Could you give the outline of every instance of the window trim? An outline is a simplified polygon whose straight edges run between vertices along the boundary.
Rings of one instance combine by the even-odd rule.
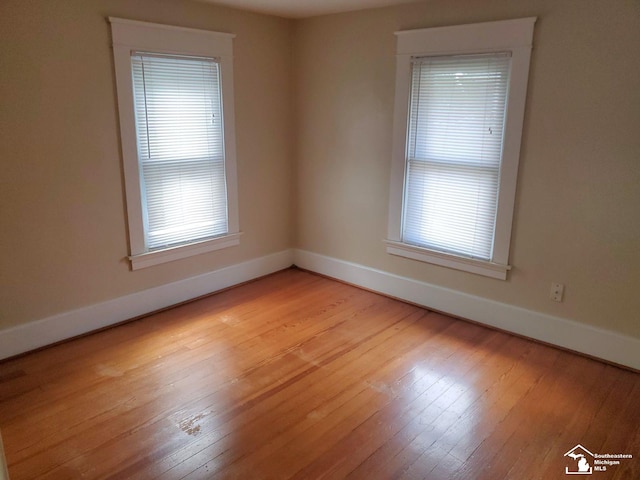
[[[233,80],[233,34],[187,28],[109,17],[112,33],[113,48],[124,172],[130,249],[129,259],[133,270],[228,247],[238,245],[240,236],[238,212],[238,203]],[[144,237],[142,195],[138,160],[131,65],[131,51],[147,51],[169,54],[211,57],[216,58],[220,64],[224,130],[225,170],[227,190],[228,233],[214,238],[147,252]]]
[[[504,280],[511,267],[508,262],[517,177],[534,25],[536,17],[456,26],[439,27],[395,32],[397,39],[396,72],[393,137],[388,223],[386,250],[391,254]],[[492,261],[472,260],[464,257],[407,244],[402,242],[402,222],[406,168],[406,147],[411,81],[411,62],[413,58],[422,56],[483,53],[509,51],[512,55],[505,124],[502,163],[500,169],[499,190]]]

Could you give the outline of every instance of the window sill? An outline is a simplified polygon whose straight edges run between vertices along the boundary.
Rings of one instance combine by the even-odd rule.
[[[133,255],[128,257],[131,262],[132,269],[136,270],[204,253],[229,247],[239,245],[241,232],[229,234],[200,242],[172,247],[165,249]]]
[[[389,240],[385,240],[387,253],[424,262],[446,267],[468,272],[506,281],[507,273],[511,268],[511,266],[494,263],[481,260],[467,258],[415,246],[396,241]]]

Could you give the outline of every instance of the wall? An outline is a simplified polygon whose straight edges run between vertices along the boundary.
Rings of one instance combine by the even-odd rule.
[[[191,277],[291,247],[291,78],[292,21],[194,2],[171,0],[63,0],[3,0],[0,4],[0,149],[1,168],[0,207],[1,216],[0,241],[0,330]],[[117,106],[108,16],[234,33],[234,61],[240,224],[243,234],[240,246],[132,272],[129,263]]]
[[[640,61],[640,3],[627,0],[600,1],[498,0],[485,2],[436,0],[408,5],[306,19],[295,24],[296,119],[296,243],[297,248],[523,308],[640,338],[640,134]],[[386,236],[395,68],[395,31],[409,29],[518,18],[537,15],[527,103],[510,260],[514,268],[505,282],[387,255],[383,241]],[[554,303],[548,298],[552,280],[566,284],[564,303]]]

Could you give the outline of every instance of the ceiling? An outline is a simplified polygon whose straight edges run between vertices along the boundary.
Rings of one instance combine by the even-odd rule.
[[[232,7],[240,9],[263,13],[290,18],[301,18],[327,14],[393,5],[410,2],[412,0],[200,0],[210,3]]]

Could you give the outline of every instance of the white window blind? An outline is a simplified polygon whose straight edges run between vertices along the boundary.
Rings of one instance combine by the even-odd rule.
[[[146,249],[149,251],[203,240],[227,233],[228,227],[226,183],[225,179],[223,118],[219,64],[212,58],[167,55],[139,52],[133,52],[131,58],[138,153]]]
[[[505,114],[511,57],[509,53],[492,53],[488,54],[426,57],[413,59],[407,143],[407,160],[402,235],[405,243],[471,258],[491,261],[496,218]]]

